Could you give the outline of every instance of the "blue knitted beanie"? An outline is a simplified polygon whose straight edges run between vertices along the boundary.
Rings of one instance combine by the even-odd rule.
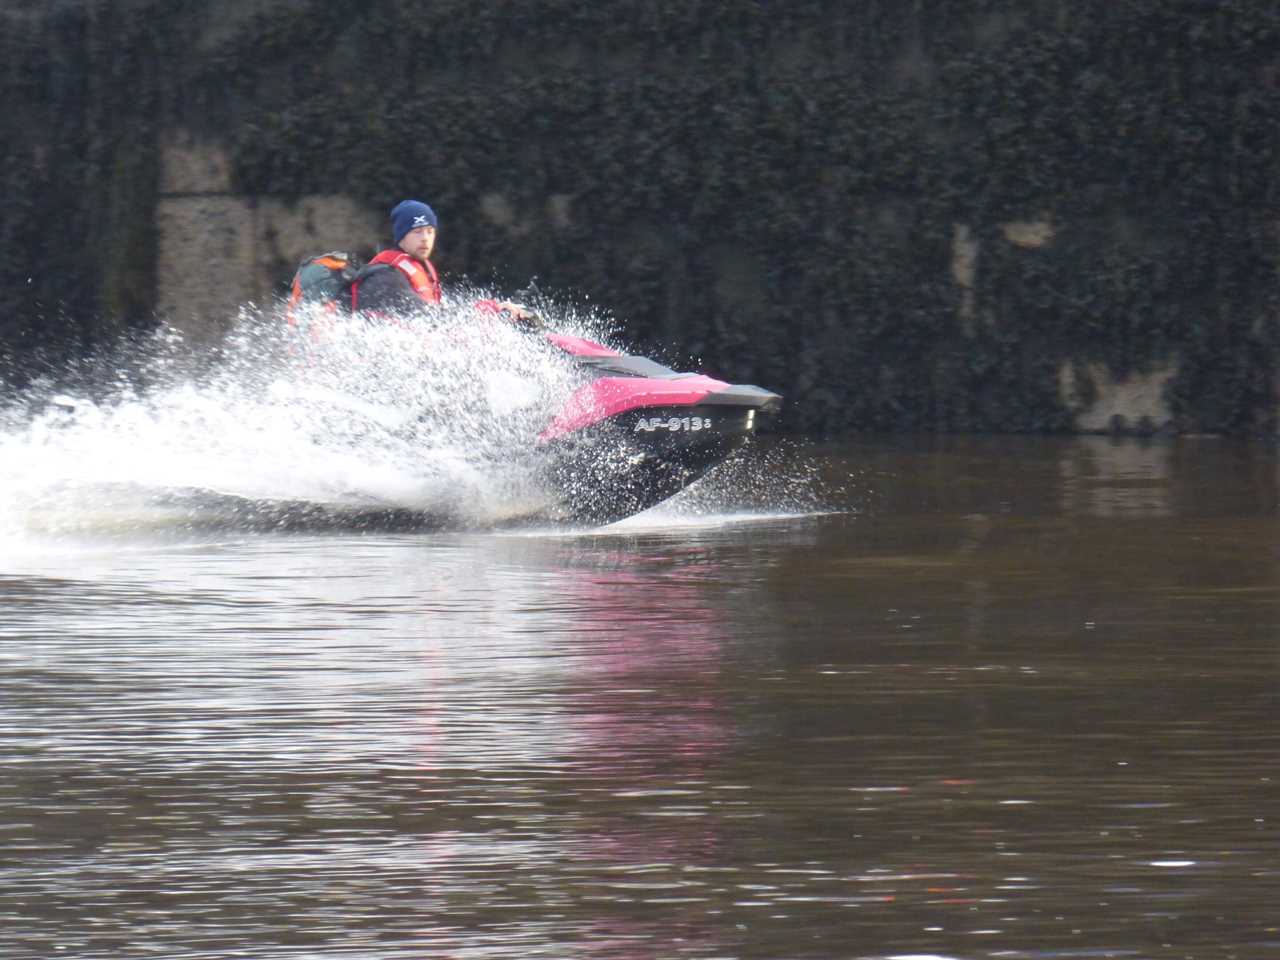
[[[415,200],[405,200],[396,205],[391,212],[391,219],[394,242],[398,244],[409,231],[418,227],[426,226],[437,227],[437,218],[432,208],[425,203]]]

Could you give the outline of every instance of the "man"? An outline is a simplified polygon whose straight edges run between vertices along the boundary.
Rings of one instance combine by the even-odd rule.
[[[442,300],[441,288],[436,270],[429,259],[436,243],[438,220],[430,205],[417,200],[403,200],[392,209],[390,217],[395,248],[379,252],[358,274],[351,288],[352,310],[376,313],[394,313],[419,308],[425,304],[439,304]],[[474,305],[482,311],[496,314],[507,313],[519,322],[530,323],[536,318],[519,305],[505,301],[481,300]]]

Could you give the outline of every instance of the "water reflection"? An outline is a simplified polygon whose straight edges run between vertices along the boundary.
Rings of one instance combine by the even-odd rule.
[[[726,624],[714,604],[720,567],[710,550],[667,544],[637,552],[628,542],[457,537],[426,545],[361,542],[329,555],[322,540],[307,543],[308,568],[300,594],[287,588],[299,575],[279,544],[265,541],[199,557],[179,595],[154,580],[144,560],[134,582],[14,581],[4,631],[28,642],[7,685],[34,728],[6,710],[8,732],[23,737],[17,804],[32,835],[17,850],[35,859],[40,905],[6,885],[36,945],[110,952],[128,935],[168,942],[180,926],[208,949],[249,930],[293,944],[300,922],[314,943],[339,935],[331,915],[377,914],[384,936],[387,903],[408,903],[414,920],[398,934],[430,950],[465,950],[476,926],[520,929],[511,946],[598,931],[605,954],[679,932],[669,919],[649,925],[623,913],[603,924],[575,908],[573,918],[544,916],[554,903],[631,905],[679,903],[716,843],[707,814],[706,777],[731,740],[731,725],[716,688]],[[112,915],[82,929],[68,919],[101,900]],[[277,898],[289,905],[290,924],[261,917],[260,908]],[[55,851],[78,862],[71,872],[47,864]],[[418,921],[437,912],[450,919],[428,931]],[[546,891],[550,870],[560,892]],[[157,630],[156,610],[171,614]]]
[[[448,677],[449,694],[433,699],[429,754],[423,771],[472,765],[472,775],[485,783],[459,802],[484,810],[484,823],[428,844],[431,861],[491,872],[496,858],[535,887],[538,863],[556,864],[554,908],[571,913],[578,935],[586,938],[575,956],[651,957],[654,942],[679,942],[688,951],[707,939],[697,920],[709,901],[704,877],[715,874],[712,857],[719,848],[715,812],[726,801],[708,782],[732,741],[732,720],[718,692],[724,646],[732,640],[716,595],[723,593],[723,563],[707,548],[660,542],[640,551],[625,537],[583,541],[515,541],[521,567],[556,571],[533,604],[497,599],[498,606],[524,621],[519,633],[502,638],[505,659],[541,661],[556,677],[536,684],[542,696],[502,696],[501,736],[477,724],[475,711],[456,699],[458,685],[476,673],[474,647],[432,644],[433,675]],[[432,897],[447,900],[455,922],[497,922],[519,928],[529,924],[527,899],[508,899],[501,889],[490,891],[481,904],[460,903],[452,870],[426,883]],[[661,910],[661,921],[630,915],[634,911]],[[604,908],[610,919],[588,919],[583,910]],[[483,777],[473,768],[488,757]]]
[[[1157,517],[1169,515],[1173,505],[1171,486],[1175,446],[1168,442],[1098,437],[1077,438],[1065,451],[1060,463],[1062,482],[1062,510],[1069,515],[1086,515],[1098,517]]]

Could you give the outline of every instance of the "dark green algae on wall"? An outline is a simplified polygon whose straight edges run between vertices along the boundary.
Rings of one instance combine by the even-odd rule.
[[[4,32],[7,82],[25,106],[3,118],[6,211],[0,280],[11,303],[39,301],[40,311],[9,311],[0,330],[11,356],[67,336],[80,348],[119,326],[151,323],[155,155],[165,130],[183,128],[231,151],[236,188],[248,197],[344,192],[378,210],[404,195],[425,195],[444,216],[440,265],[447,275],[517,286],[535,274],[543,288],[609,305],[632,341],[711,362],[719,375],[766,384],[789,395],[784,427],[796,430],[1062,431],[1080,426],[1079,413],[1117,383],[1149,377],[1160,389],[1159,416],[1115,422],[1129,428],[1273,434],[1276,426],[1276,322],[1280,276],[1280,11],[1270,3],[1148,0],[867,2],[678,2],[372,3],[346,16],[319,2],[167,4],[108,1],[14,7],[23,28]],[[90,225],[86,232],[50,230],[64,222]]]

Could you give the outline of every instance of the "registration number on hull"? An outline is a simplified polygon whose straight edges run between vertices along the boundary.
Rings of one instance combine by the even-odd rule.
[[[694,416],[672,417],[641,417],[636,422],[632,432],[647,432],[651,433],[656,431],[681,432],[696,432],[713,428],[713,422],[710,417]]]

